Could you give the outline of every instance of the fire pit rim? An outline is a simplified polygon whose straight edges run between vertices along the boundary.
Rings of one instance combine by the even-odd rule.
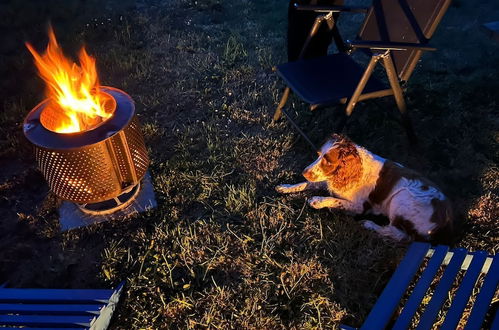
[[[23,130],[26,137],[29,141],[38,147],[47,150],[55,149],[68,151],[85,147],[101,142],[110,138],[119,133],[122,128],[127,126],[133,118],[135,113],[135,105],[131,97],[125,92],[117,88],[106,86],[101,86],[101,91],[110,95],[116,101],[116,107],[112,116],[101,124],[93,129],[74,133],[57,133],[46,128],[40,121],[40,116],[50,99],[45,99],[32,109],[25,118],[23,125]]]

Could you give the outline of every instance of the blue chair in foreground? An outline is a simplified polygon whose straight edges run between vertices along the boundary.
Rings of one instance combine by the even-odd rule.
[[[123,289],[124,281],[113,290],[97,289],[32,289],[0,288],[0,329],[28,329],[32,328],[41,329],[65,328],[76,329],[106,329],[108,326]]]
[[[441,266],[445,267],[443,273],[419,319],[416,329],[432,329],[439,313],[449,294],[461,269],[465,272],[451,300],[451,304],[444,317],[438,321],[440,329],[456,329],[473,292],[477,290],[477,285],[480,274],[484,274],[483,282],[474,301],[464,329],[481,329],[497,289],[499,278],[499,255],[489,256],[485,251],[469,252],[462,248],[451,249],[447,246],[439,246],[432,248],[428,243],[413,243],[410,247],[365,321],[360,329],[385,329],[388,325],[389,329],[408,329],[411,325],[412,320],[431,284],[441,270]],[[409,287],[418,270],[422,271],[411,292],[407,292],[408,296],[398,315],[394,315],[396,310]],[[495,318],[491,322],[491,329],[499,329],[499,312],[496,312]],[[427,260],[426,267],[420,268],[426,258]],[[344,325],[341,329],[355,329]]]

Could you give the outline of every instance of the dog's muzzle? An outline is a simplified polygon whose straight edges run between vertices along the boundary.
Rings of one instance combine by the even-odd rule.
[[[308,170],[310,169],[305,169],[302,173],[306,180],[312,182],[316,181],[317,177],[316,176],[313,172],[314,171]]]

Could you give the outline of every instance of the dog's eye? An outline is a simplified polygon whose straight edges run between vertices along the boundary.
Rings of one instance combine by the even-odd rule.
[[[322,161],[323,163],[327,165],[331,165],[332,163],[329,161],[324,157],[323,156]]]
[[[329,154],[325,154],[323,158],[328,164],[332,164],[333,162],[331,158],[331,155]]]

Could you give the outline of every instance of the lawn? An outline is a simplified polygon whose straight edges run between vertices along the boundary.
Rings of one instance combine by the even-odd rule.
[[[286,328],[337,328],[340,322],[356,326],[361,324],[407,248],[387,241],[362,228],[355,218],[338,213],[308,208],[305,194],[281,196],[273,190],[277,184],[302,180],[300,173],[316,154],[285,120],[271,125],[272,115],[284,87],[271,67],[286,60],[285,41],[287,0],[227,0],[111,1],[22,1],[10,0],[0,6],[0,74],[0,105],[0,237],[0,282],[16,287],[110,288],[127,279],[127,288],[111,328],[120,329],[145,328],[246,328],[263,329]],[[362,102],[355,110],[347,133],[355,142],[380,155],[414,168],[439,184],[452,199],[461,229],[454,244],[473,250],[484,249],[492,253],[498,253],[499,235],[496,222],[499,217],[499,114],[499,45],[479,30],[482,23],[499,19],[499,2],[490,0],[476,3],[455,0],[432,40],[438,51],[424,55],[407,88],[407,103],[422,145],[419,150],[410,149],[392,99]],[[58,202],[37,170],[32,148],[22,134],[22,121],[29,110],[42,100],[44,89],[23,42],[29,40],[40,50],[46,46],[46,22],[50,17],[63,48],[72,56],[83,42],[96,59],[102,84],[123,89],[134,98],[151,159],[150,170],[159,207],[145,214],[63,233],[58,230]],[[297,98],[292,98],[290,112],[317,145],[330,133],[341,107],[311,111]],[[343,15],[339,27],[352,39],[362,17]]]

